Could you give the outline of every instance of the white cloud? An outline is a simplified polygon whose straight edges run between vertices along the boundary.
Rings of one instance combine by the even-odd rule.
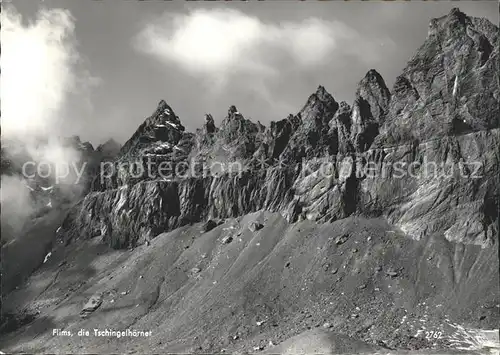
[[[293,57],[298,63],[306,66],[319,64],[325,60],[337,46],[341,38],[349,34],[350,29],[345,27],[342,23],[336,22],[326,22],[315,18],[311,18],[299,23],[285,23],[282,28],[273,28],[273,31],[276,36],[276,42],[288,47]]]
[[[74,35],[74,19],[69,11],[60,9],[40,10],[35,20],[27,24],[23,24],[21,15],[12,7],[2,7],[1,18],[2,27],[1,32],[2,54],[0,58],[0,62],[2,73],[0,83],[0,91],[2,115],[2,137],[19,136],[24,139],[28,136],[42,135],[57,130],[69,94],[74,93],[82,94],[86,87],[94,82],[95,78],[90,78],[85,74],[77,71],[80,59],[76,46]]]
[[[222,85],[232,76],[244,74],[246,79],[253,81],[261,81],[279,74],[286,67],[298,67],[303,70],[312,69],[333,59],[334,55],[355,55],[362,50],[363,55],[358,55],[362,61],[373,46],[353,29],[338,21],[327,21],[312,17],[299,22],[264,23],[260,19],[232,9],[198,9],[186,14],[165,13],[144,27],[134,40],[134,47],[141,52],[148,54],[162,62],[175,64],[190,74],[203,77]]]
[[[0,86],[1,112],[1,132],[2,140],[16,142],[11,149],[16,149],[16,145],[22,145],[36,161],[48,161],[54,164],[74,161],[79,155],[74,149],[61,145],[58,137],[65,134],[61,131],[62,121],[71,120],[75,117],[66,115],[72,111],[68,101],[72,96],[78,98],[78,102],[89,103],[89,89],[99,82],[98,78],[92,77],[84,68],[77,46],[75,35],[75,20],[67,9],[41,9],[33,21],[23,23],[23,18],[14,7],[2,7],[1,18],[1,34],[2,54],[0,58],[1,73]],[[43,146],[38,145],[39,138],[50,143]]]
[[[249,72],[272,75],[275,71],[259,58],[255,50],[263,44],[266,29],[258,19],[250,17],[233,10],[215,10],[209,11],[199,10],[186,15],[167,13],[145,27],[135,39],[134,45],[138,50],[151,55],[163,62],[168,61],[178,64],[181,68],[194,75],[208,76],[220,86],[224,85],[229,74],[239,72]]]
[[[58,138],[61,133],[61,124],[65,119],[75,119],[64,115],[72,110],[68,101],[72,94],[78,98],[79,102],[88,103],[90,87],[96,83],[96,79],[83,70],[81,58],[76,47],[74,19],[68,10],[59,9],[41,10],[33,21],[26,22],[13,6],[2,6],[1,19],[1,39],[2,51],[0,59],[1,72],[0,83],[2,149],[6,150],[12,158],[24,164],[27,155],[17,156],[16,152],[24,150],[28,153],[34,163],[43,161],[56,165],[69,164],[81,158],[79,152],[71,147],[63,146]],[[3,175],[1,187],[2,222],[15,232],[20,230],[35,209],[34,203],[25,182],[25,177]],[[79,187],[70,185],[67,192],[79,191]],[[49,142],[40,145],[39,142]]]
[[[198,11],[189,16],[167,15],[174,25],[173,32],[169,33],[159,25],[151,25],[146,28],[143,33],[146,46],[145,50],[157,55],[166,57],[185,65],[187,69],[194,72],[215,71],[225,71],[229,67],[240,66],[244,67],[253,63],[249,60],[245,60],[244,54],[250,54],[249,51],[261,41],[263,36],[261,24],[255,19],[241,15],[233,11],[214,11],[210,12]]]

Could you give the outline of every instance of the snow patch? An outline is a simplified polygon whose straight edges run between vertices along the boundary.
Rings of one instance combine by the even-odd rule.
[[[172,147],[172,145],[170,143],[166,142],[162,143],[161,143],[154,147],[156,148],[154,148],[155,150],[160,149],[171,149]]]
[[[483,351],[488,350],[490,354],[498,354],[500,350],[499,330],[468,329],[458,324],[449,324],[456,331],[449,336],[450,343],[453,347],[459,350],[476,351]]]
[[[158,144],[153,148],[153,152],[156,153],[160,153],[166,150],[171,150],[172,148],[172,144],[168,143],[169,142],[166,142]]]
[[[52,253],[50,251],[45,257],[43,263],[45,264],[48,260],[50,257]]]
[[[179,126],[171,122],[167,121],[165,123],[170,125],[171,126],[176,129],[180,129],[177,127]]]
[[[455,97],[458,89],[458,76],[455,77],[455,78],[453,90],[452,96]]]

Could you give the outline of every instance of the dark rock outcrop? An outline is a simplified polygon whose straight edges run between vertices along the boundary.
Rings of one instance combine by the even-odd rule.
[[[448,240],[485,246],[496,241],[497,226],[495,214],[489,210],[498,202],[499,173],[498,70],[498,28],[486,20],[468,17],[454,9],[449,15],[432,21],[427,39],[397,79],[391,93],[379,73],[371,69],[360,82],[352,106],[344,102],[338,103],[321,85],[298,113],[264,127],[247,119],[233,105],[218,128],[210,114],[206,116],[203,128],[193,134],[187,133],[172,109],[162,100],[153,115],[144,122],[121,150],[112,171],[102,171],[90,194],[69,214],[60,233],[69,239],[100,235],[114,247],[119,248],[137,244],[166,230],[209,218],[234,217],[262,209],[281,212],[289,221],[308,219],[320,222],[332,221],[356,214],[383,217],[415,239],[431,234],[443,234]],[[166,177],[144,172],[152,161],[155,165],[168,164],[176,173]],[[116,164],[136,162],[143,171],[138,174],[128,168],[116,170]]]

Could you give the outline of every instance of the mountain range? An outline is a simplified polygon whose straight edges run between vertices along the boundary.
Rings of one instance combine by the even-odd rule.
[[[431,20],[427,38],[389,89],[381,75],[373,68],[359,81],[353,103],[339,102],[321,85],[297,113],[265,125],[248,119],[233,105],[218,126],[211,114],[206,114],[196,132],[187,132],[176,112],[164,99],[122,147],[112,140],[96,149],[73,138],[88,166],[79,194],[38,215],[36,223],[21,233],[41,242],[36,252],[18,238],[3,246],[3,305],[8,315],[1,347],[11,351],[112,352],[288,352],[307,344],[324,353],[464,349],[469,354],[492,346],[478,340],[480,331],[498,327],[498,220],[500,154],[498,28],[486,19],[469,17],[456,8],[445,16]],[[135,329],[152,330],[152,338],[54,337],[51,329]],[[2,173],[16,174],[15,158],[2,158]],[[18,264],[27,257],[30,267]],[[46,191],[33,192],[38,200]]]

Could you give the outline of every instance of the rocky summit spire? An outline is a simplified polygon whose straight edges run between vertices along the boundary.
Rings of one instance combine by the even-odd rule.
[[[359,83],[356,93],[356,99],[363,99],[370,106],[365,108],[369,111],[363,113],[370,116],[364,119],[372,119],[377,122],[382,122],[387,111],[391,95],[391,94],[383,78],[375,69],[371,69]]]
[[[243,117],[238,110],[235,105],[231,105],[228,110],[227,117],[228,118],[241,118]]]
[[[337,137],[330,135],[330,128],[329,124],[338,109],[339,105],[328,91],[323,86],[319,86],[316,91],[311,95],[302,109],[297,115],[301,122],[291,138],[288,145],[284,150],[281,158],[287,162],[295,162],[305,158],[317,157],[332,154],[336,154],[337,148]]]
[[[387,113],[391,95],[381,75],[375,69],[371,69],[359,83],[357,88],[355,100],[353,105],[351,118],[352,124],[350,135],[352,143],[356,150],[361,152],[367,150],[371,145],[376,136],[379,132],[379,126],[384,120]]]
[[[304,123],[315,121],[322,121],[318,124],[328,124],[338,108],[338,104],[333,97],[324,87],[320,85],[317,89],[316,92],[310,95],[306,103],[302,109],[299,114]]]
[[[205,114],[205,120],[203,128],[205,134],[211,134],[215,133],[216,129],[215,123],[213,118],[211,114]]]
[[[462,12],[461,11],[458,7],[453,7],[455,8],[452,8],[447,16],[448,19],[457,20],[463,23],[465,23],[465,22],[467,18],[466,14]]]
[[[127,155],[132,155],[139,154],[143,147],[154,142],[165,142],[175,146],[182,136],[185,129],[180,120],[171,107],[163,100],[161,100],[158,105],[154,113],[144,121],[142,125],[138,128],[131,138],[125,143],[120,152],[120,156]]]
[[[320,100],[324,102],[331,101],[335,101],[332,95],[326,90],[324,86],[320,85],[319,85],[315,93],[316,97]]]
[[[155,112],[150,118],[154,120],[156,124],[158,124],[157,120],[169,122],[177,125],[182,126],[179,118],[174,112],[170,106],[163,100],[162,99],[159,103]],[[184,130],[184,127],[182,127],[182,130]]]

